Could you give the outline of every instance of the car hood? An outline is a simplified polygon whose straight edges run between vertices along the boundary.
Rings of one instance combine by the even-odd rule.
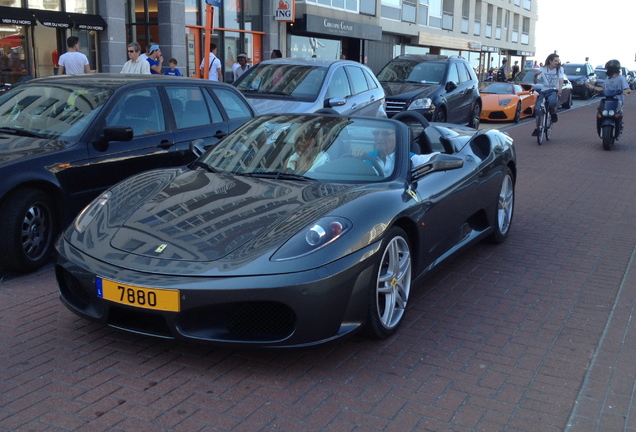
[[[112,196],[98,217],[81,234],[70,227],[65,237],[71,244],[96,259],[134,270],[160,272],[168,274],[204,274],[251,273],[255,265],[263,273],[271,264],[270,257],[292,236],[332,211],[374,190],[361,186],[328,184],[316,182],[290,181],[208,173],[201,170],[161,170],[132,177],[111,189]]]
[[[439,88],[440,84],[426,84],[407,82],[380,82],[385,92],[387,98],[391,98],[395,99],[397,97],[407,99],[411,99],[417,97],[424,97],[429,95]]]
[[[69,143],[65,141],[21,136],[8,133],[4,133],[0,132],[0,166],[14,163],[21,160],[25,160],[60,151],[67,147]]]
[[[312,112],[322,107],[314,108],[314,103],[303,102],[291,100],[271,99],[259,97],[258,96],[254,97],[247,94],[245,95],[255,109],[257,110],[258,114],[281,113],[301,113]]]

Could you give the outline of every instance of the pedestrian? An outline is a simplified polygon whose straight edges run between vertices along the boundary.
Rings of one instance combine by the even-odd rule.
[[[282,52],[278,49],[273,49],[272,53],[271,54],[271,59],[282,58]]]
[[[146,46],[144,52],[141,53],[139,57],[141,60],[145,60],[147,59],[149,54],[150,48],[151,45],[146,44]]]
[[[244,53],[240,53],[237,57],[237,62],[233,66],[234,80],[238,79],[241,75],[247,71],[251,66],[247,61],[248,59],[246,54]]]
[[[512,69],[512,78],[514,81],[515,76],[519,73],[520,69],[518,62],[519,61],[515,61],[513,66]]]
[[[209,67],[209,73],[208,78],[210,81],[214,81],[223,82],[223,77],[221,67],[221,63],[217,56],[218,46],[214,43],[210,44]],[[204,78],[204,70],[205,60],[202,60],[200,67],[201,74]]]
[[[541,65],[540,67],[538,63],[535,59],[533,66],[533,68],[538,69],[541,67]]]
[[[67,45],[68,49],[66,53],[59,57],[58,61],[59,69],[59,74],[66,74],[71,75],[76,74],[91,73],[91,71],[88,59],[85,54],[79,52],[79,38],[76,36],[71,36],[67,38]]]
[[[148,57],[146,59],[150,65],[151,74],[162,74],[162,69],[163,57],[159,45],[152,45],[150,48]]]
[[[170,60],[169,58],[169,67],[170,68],[165,71],[164,75],[175,76],[182,76],[181,72],[176,67],[178,63],[176,59],[175,58],[171,58]]]
[[[140,45],[136,42],[131,42],[127,47],[127,51],[129,59],[124,65],[120,73],[129,74],[151,74],[150,69],[150,64],[147,60],[140,59],[141,49]]]

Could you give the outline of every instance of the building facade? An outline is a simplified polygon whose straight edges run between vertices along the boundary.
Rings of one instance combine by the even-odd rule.
[[[280,49],[285,57],[346,58],[367,64],[375,73],[395,55],[413,53],[460,55],[468,59],[475,69],[484,72],[490,67],[499,67],[504,56],[523,65],[526,58],[534,56],[535,47],[534,34],[537,17],[537,0],[301,0],[215,0],[217,6],[209,7],[205,0],[0,0],[0,44],[3,61],[2,81],[11,83],[23,76],[42,76],[56,74],[56,60],[66,49],[65,39],[73,34],[80,38],[80,50],[88,56],[92,70],[118,73],[127,60],[126,45],[135,40],[143,47],[160,44],[164,58],[164,67],[168,67],[168,59],[175,58],[183,75],[201,77],[199,66],[204,54],[207,11],[211,9],[211,41],[219,47],[218,56],[221,61],[226,81],[231,81],[232,67],[239,53],[245,52],[253,63],[269,58],[272,49]]]

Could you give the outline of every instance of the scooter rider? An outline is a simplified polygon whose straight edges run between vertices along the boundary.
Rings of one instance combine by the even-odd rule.
[[[559,120],[556,111],[557,105],[561,95],[564,81],[564,72],[561,66],[558,54],[552,53],[546,59],[546,65],[538,69],[534,78],[534,83],[543,85],[535,106],[535,115],[537,118],[537,126],[541,120],[542,109],[544,98],[548,99],[552,121],[554,124]],[[532,132],[532,136],[537,136],[537,128]]]
[[[621,73],[621,63],[617,60],[613,59],[608,61],[605,65],[607,76],[603,86],[597,86],[586,83],[586,87],[598,92],[603,96],[609,97],[614,96],[619,102],[619,109],[621,114],[620,131],[621,133],[623,127],[622,108],[624,101],[624,95],[630,94],[631,90],[625,78]]]
[[[621,70],[621,63],[617,60],[610,60],[605,65],[608,78],[604,81],[604,85],[603,87],[592,85],[586,82],[586,87],[594,90],[600,92],[602,96],[615,96],[621,102],[621,108],[624,101],[624,95],[630,94],[631,90],[624,76],[620,74]]]

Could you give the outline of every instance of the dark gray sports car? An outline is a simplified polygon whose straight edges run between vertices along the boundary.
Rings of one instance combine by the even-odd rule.
[[[392,119],[352,118],[329,114],[293,115],[268,115],[255,118],[221,141],[187,168],[155,170],[136,175],[110,188],[87,207],[58,239],[56,272],[62,303],[79,316],[131,332],[196,342],[275,347],[312,345],[336,339],[363,328],[376,337],[390,337],[402,322],[413,283],[458,251],[484,238],[500,244],[507,238],[512,218],[517,161],[511,137],[503,133],[443,124],[430,124],[418,113],[403,112]]]

